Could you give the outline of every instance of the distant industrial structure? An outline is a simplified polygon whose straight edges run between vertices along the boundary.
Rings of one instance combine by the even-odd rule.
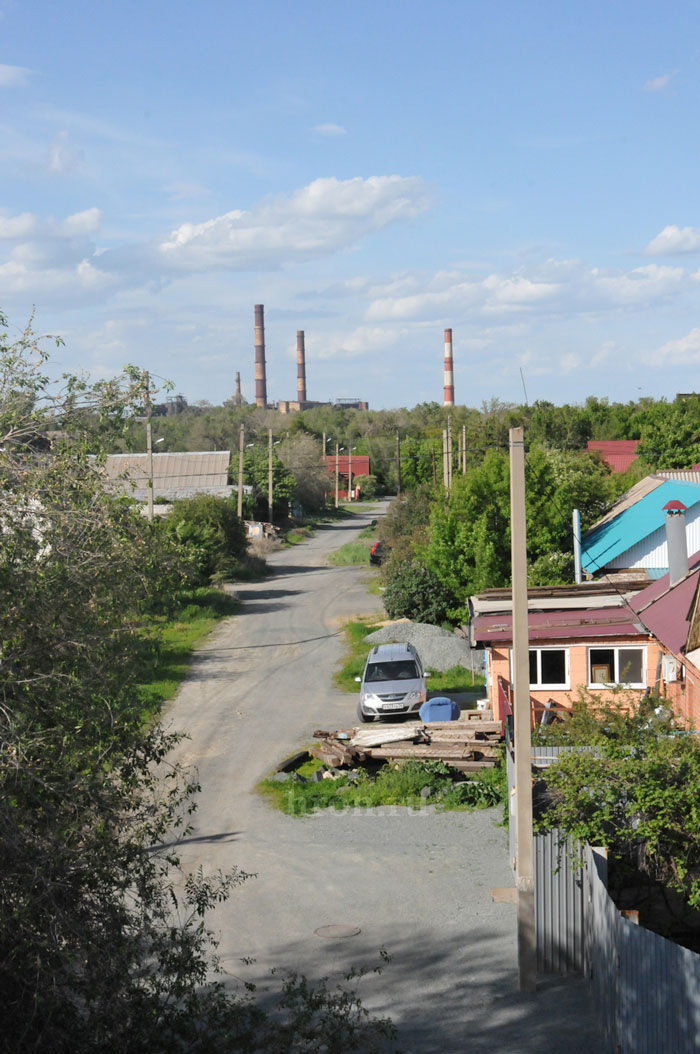
[[[368,403],[358,399],[338,399],[335,403],[309,400],[307,396],[305,350],[305,334],[303,330],[297,331],[297,400],[281,400],[276,403],[268,403],[267,394],[264,312],[264,305],[255,305],[255,398],[256,406],[263,409],[275,409],[282,413],[297,412],[315,407],[334,405],[363,410],[369,409]],[[236,392],[233,403],[240,405],[242,398],[240,387],[240,373],[236,373]]]
[[[444,406],[449,407],[454,406],[454,381],[453,362],[452,339],[452,328],[446,328],[444,332]]]

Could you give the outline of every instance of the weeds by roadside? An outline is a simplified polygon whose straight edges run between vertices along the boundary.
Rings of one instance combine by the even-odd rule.
[[[506,796],[505,766],[501,765],[474,773],[465,774],[440,761],[411,761],[384,764],[375,772],[361,768],[348,773],[337,770],[327,770],[328,778],[318,777],[325,767],[315,759],[307,762],[282,781],[273,777],[263,781],[258,787],[281,811],[289,815],[300,816],[331,807],[337,810],[383,806],[400,806],[418,809],[431,804],[442,810],[465,810],[486,808],[502,804]]]

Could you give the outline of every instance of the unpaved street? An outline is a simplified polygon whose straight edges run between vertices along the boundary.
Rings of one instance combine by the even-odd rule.
[[[333,974],[352,965],[373,965],[382,946],[393,957],[381,976],[363,979],[360,990],[367,1007],[395,1019],[404,1051],[422,1052],[590,1052],[600,1049],[593,1027],[584,982],[547,980],[534,997],[517,994],[514,905],[492,903],[490,889],[514,884],[507,860],[507,841],[497,811],[440,814],[400,809],[336,812],[291,819],[273,810],[255,793],[255,785],[280,759],[307,744],[315,727],[339,728],[354,723],[355,697],[335,692],[330,679],[343,651],[338,631],[342,619],[355,614],[381,612],[380,600],[366,593],[367,569],[328,567],[328,553],[356,535],[375,513],[320,530],[309,542],[273,556],[274,578],[241,588],[242,614],[222,624],[195,657],[191,673],[165,720],[189,735],[178,756],[198,767],[202,788],[193,834],[179,845],[184,865],[212,870],[236,865],[255,874],[212,917],[225,967],[238,978],[259,980],[271,966],[295,968],[315,977]],[[359,936],[327,941],[313,932],[329,924],[360,928]],[[254,965],[242,965],[243,957],[255,957]]]

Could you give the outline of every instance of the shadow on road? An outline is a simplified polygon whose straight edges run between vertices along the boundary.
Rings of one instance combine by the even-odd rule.
[[[399,934],[380,926],[375,932],[346,939],[325,940],[311,935],[310,940],[278,947],[274,952],[279,974],[290,968],[315,980],[328,976],[331,989],[349,970],[361,968],[369,972],[360,981],[353,983],[370,1013],[391,1017],[399,1032],[397,1046],[405,1054],[539,1054],[586,1054],[603,1049],[592,1005],[590,983],[580,977],[540,976],[537,993],[519,993],[515,950],[502,934],[483,928],[450,935],[418,930]],[[254,980],[261,1004],[271,1009],[282,981],[265,976],[257,965],[252,967],[253,977],[241,976],[241,960],[225,955],[223,966],[228,963],[242,981]],[[388,963],[381,962],[381,947],[391,956]]]
[[[192,844],[203,843],[220,843],[224,844],[234,842],[243,832],[235,831],[212,834],[194,835],[190,837],[178,839],[168,843],[160,843],[157,847],[153,847],[153,852],[165,849],[170,849]]]
[[[236,598],[245,601],[256,601],[260,599],[276,599],[282,597],[301,595],[302,590],[294,590],[276,589],[270,590],[266,589],[264,590],[236,590]]]

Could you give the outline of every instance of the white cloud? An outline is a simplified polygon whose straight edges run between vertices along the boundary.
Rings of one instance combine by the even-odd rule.
[[[289,195],[280,195],[264,200],[251,211],[235,210],[198,224],[184,223],[156,245],[163,265],[179,270],[196,271],[217,268],[275,268],[291,262],[327,255],[355,244],[366,235],[398,221],[413,219],[430,206],[426,185],[421,179],[391,176],[349,179],[320,178]]]
[[[26,84],[33,72],[32,70],[24,67],[7,65],[0,64],[0,87],[7,87],[22,86]]]
[[[667,255],[700,252],[700,228],[688,227],[681,228],[675,225],[668,225],[654,238],[645,249],[645,253],[649,255]]]
[[[37,227],[38,223],[37,218],[29,212],[25,212],[13,217],[9,217],[0,215],[0,240],[14,240],[23,239],[29,237]]]
[[[394,293],[389,282],[382,288],[377,287],[374,299],[369,303],[365,316],[368,321],[432,319],[437,322],[450,316],[480,319],[496,315],[513,315],[523,318],[540,315],[559,315],[648,305],[682,290],[692,279],[683,268],[651,264],[625,272],[610,272],[587,268],[578,260],[548,260],[543,264],[511,273],[494,273],[484,276],[454,272],[440,272],[431,277],[423,277],[412,291]]]
[[[346,130],[344,127],[334,123],[325,123],[313,127],[312,131],[317,135],[325,137],[338,137],[346,134]]]
[[[654,93],[660,92],[666,89],[672,80],[677,74],[679,70],[675,70],[669,73],[659,76],[650,80],[645,83],[644,88],[647,91]]]
[[[56,135],[49,148],[48,169],[52,174],[62,174],[74,171],[84,160],[83,152],[73,147],[68,132],[62,131]]]
[[[650,362],[658,364],[659,357],[665,363],[689,365],[700,363],[700,327],[695,327],[685,337],[665,343],[654,355],[649,358]]]
[[[62,224],[62,230],[67,236],[71,237],[82,236],[93,233],[98,229],[101,223],[102,215],[100,209],[93,207],[69,216]]]

